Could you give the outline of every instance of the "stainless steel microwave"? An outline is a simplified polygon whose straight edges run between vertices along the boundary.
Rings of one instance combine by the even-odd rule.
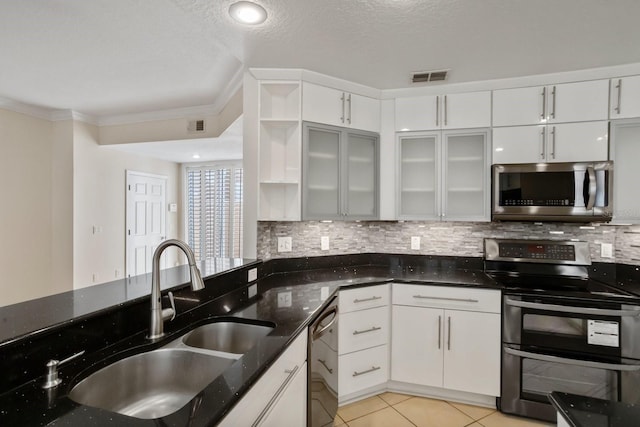
[[[613,161],[596,162],[520,164],[495,164],[492,168],[492,220],[542,221],[603,222],[611,220],[613,209]]]

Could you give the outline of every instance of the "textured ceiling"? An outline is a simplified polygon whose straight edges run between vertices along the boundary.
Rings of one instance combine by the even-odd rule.
[[[245,67],[281,67],[304,68],[382,89],[408,87],[410,72],[446,68],[451,70],[449,82],[462,82],[564,71],[640,62],[640,0],[254,0],[265,6],[270,16],[264,24],[253,28],[234,24],[226,14],[231,0],[4,0],[0,2],[0,97],[51,108],[69,109],[99,117],[200,105],[223,105]]]

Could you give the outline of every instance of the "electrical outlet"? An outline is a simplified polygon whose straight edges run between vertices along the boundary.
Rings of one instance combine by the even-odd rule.
[[[285,237],[278,237],[277,243],[278,241],[277,251],[280,252],[291,252],[292,250],[292,238],[289,236]]]
[[[613,258],[613,245],[610,243],[601,243],[601,257],[604,258]]]
[[[328,250],[329,250],[329,236],[321,236],[321,250],[325,251]]]
[[[420,249],[421,239],[419,236],[412,236],[411,239],[411,249],[414,250],[418,250]]]
[[[277,304],[278,308],[285,307],[291,307],[292,305],[292,294],[291,290],[286,292],[279,292],[277,295]]]
[[[115,269],[115,278],[120,278],[122,275],[122,273],[120,269]]]
[[[93,273],[92,276],[92,281],[93,283],[97,283],[99,279],[98,273]]]
[[[253,268],[249,270],[248,269],[248,274],[247,281],[250,282],[255,281],[257,278],[257,268]]]

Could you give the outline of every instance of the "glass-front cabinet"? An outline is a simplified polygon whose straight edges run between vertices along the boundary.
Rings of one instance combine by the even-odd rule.
[[[488,130],[462,130],[425,133],[398,133],[398,184],[398,219],[427,219],[488,221],[490,219],[489,186],[490,150],[489,152]]]
[[[378,134],[338,127],[305,122],[303,126],[303,207],[302,214],[303,220],[378,219],[378,165],[379,139]]]

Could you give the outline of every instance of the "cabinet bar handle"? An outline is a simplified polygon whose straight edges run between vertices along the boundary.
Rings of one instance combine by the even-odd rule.
[[[362,331],[355,330],[353,333],[353,335],[357,335],[372,332],[377,331],[383,329],[380,327],[373,326],[372,328],[365,330],[360,330]]]
[[[552,128],[552,146],[551,155],[552,159],[555,159],[556,152],[556,128],[554,125]]]
[[[448,316],[448,339],[447,337],[448,342],[447,344],[448,350],[451,350],[451,318],[452,317]]]
[[[369,369],[364,371],[359,372],[355,371],[354,372],[352,376],[355,377],[369,373],[370,373],[378,370],[382,368],[380,366],[376,367],[377,366],[373,366]]]
[[[440,297],[427,296],[419,295],[414,295],[413,298],[420,299],[427,299],[436,300],[449,301],[464,302],[477,303],[480,301],[476,299],[474,299],[454,298]]]
[[[373,297],[362,299],[355,299],[354,298],[353,303],[359,303],[371,301],[377,300],[383,298],[380,296],[371,296]]]
[[[618,84],[616,85],[617,91],[617,105],[614,110],[615,110],[617,114],[621,114],[621,94],[622,80],[620,79],[618,79]]]
[[[440,115],[439,108],[439,96],[436,96],[436,126],[439,126],[439,113]]]
[[[440,314],[438,317],[438,349],[441,349],[441,341],[442,317]]]
[[[544,127],[543,127],[541,132],[542,138],[542,142],[541,159],[544,160],[545,158],[545,154],[546,148],[545,150],[546,144],[546,132]]]
[[[291,370],[284,370],[288,375],[287,377],[272,397],[253,423],[252,422],[252,427],[255,427],[259,425],[275,403],[289,383],[293,378],[299,369],[298,364]]]
[[[542,97],[542,109],[541,120],[544,121],[546,120],[546,87],[543,87],[543,90],[541,95]]]
[[[342,123],[344,124],[345,120],[345,94],[343,91],[341,98],[340,98],[342,102],[342,115],[340,118]]]
[[[348,105],[348,115],[347,120],[350,125],[353,122],[351,121],[352,115],[352,94],[349,94],[347,99]]]
[[[317,359],[320,364],[331,374],[333,373],[333,369],[329,368],[326,363],[326,361],[321,359]]]
[[[447,105],[447,95],[444,95],[444,104],[443,108],[444,120],[444,126],[447,126],[447,114],[448,110]]]
[[[552,93],[552,110],[550,114],[550,115],[554,120],[556,117],[556,86],[553,86]]]

